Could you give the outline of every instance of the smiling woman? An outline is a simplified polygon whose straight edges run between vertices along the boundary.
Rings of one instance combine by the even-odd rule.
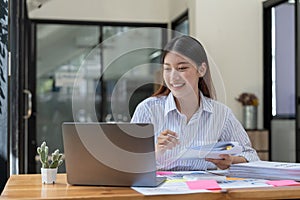
[[[200,42],[192,37],[183,35],[173,39],[164,47],[161,59],[161,63],[163,68],[163,81],[159,89],[155,92],[153,96],[145,100],[138,105],[131,121],[137,123],[154,123],[154,128],[156,145],[157,167],[160,170],[187,170],[226,169],[232,164],[254,161],[259,159],[256,152],[252,147],[247,134],[230,109],[225,105],[214,100],[215,94],[208,61],[205,50]],[[243,152],[234,156],[227,154],[220,155],[218,159],[206,158],[207,154],[196,159],[185,159],[183,155],[189,150],[197,146],[201,146],[209,144],[215,144],[220,141],[225,142],[234,141],[243,147]]]

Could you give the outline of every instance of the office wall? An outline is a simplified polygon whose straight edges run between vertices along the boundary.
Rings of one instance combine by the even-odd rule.
[[[262,0],[228,0],[224,1],[216,0],[173,0],[170,4],[170,21],[178,17],[178,13],[182,13],[187,9],[189,10],[190,30],[190,34],[200,40],[206,49],[212,62],[210,64],[212,69],[212,73],[217,93],[219,100],[229,106],[233,111],[239,120],[242,121],[242,105],[234,99],[244,92],[251,92],[256,94],[260,101],[258,116],[258,127],[262,128],[263,120],[262,111],[263,81],[262,50]]]
[[[262,122],[263,118],[262,113],[263,79],[262,52],[262,0],[228,0],[224,1],[216,0],[196,0],[195,15],[194,32],[190,33],[201,41],[219,69],[225,85],[225,98],[221,96],[220,100],[225,102],[233,111],[239,120],[242,120],[242,105],[234,99],[236,97],[243,92],[252,92],[256,94],[260,101],[258,116],[258,127],[262,127]],[[214,82],[218,82],[218,77],[215,77]],[[222,88],[216,88],[220,90]]]
[[[169,11],[168,6],[169,0],[83,0],[49,0],[44,3],[40,8],[32,8],[29,14],[29,18],[40,19],[51,19],[74,20],[98,21],[119,22],[137,22],[160,23],[167,23],[169,18]],[[28,3],[32,1],[27,0]]]
[[[227,104],[233,111],[239,120],[242,121],[242,106],[234,98],[243,92],[252,92],[256,94],[260,101],[258,116],[258,128],[262,127],[262,99],[263,83],[262,78],[263,74],[262,59],[262,0],[228,0],[224,1],[216,0],[117,0],[85,0],[84,3],[80,0],[51,0],[44,5],[39,9],[35,9],[29,13],[29,18],[40,19],[86,20],[118,22],[123,21],[136,22],[165,23],[169,22],[177,17],[189,8],[190,30],[190,34],[201,41],[209,54],[220,73],[214,72],[214,80],[216,84],[217,92],[222,92],[219,96],[219,100]],[[224,85],[219,81],[223,79]]]
[[[195,15],[196,9],[196,1],[198,0],[169,0],[169,8],[168,6],[169,12],[169,21],[170,23],[174,20],[176,19],[188,10],[189,20],[190,27],[189,28],[190,33],[194,33],[195,32],[194,28],[195,30],[196,18],[195,20],[196,13]]]

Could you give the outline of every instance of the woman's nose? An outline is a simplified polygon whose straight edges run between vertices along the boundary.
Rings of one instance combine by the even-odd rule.
[[[171,72],[171,79],[177,80],[181,78],[180,77],[179,72],[175,69],[174,68]]]

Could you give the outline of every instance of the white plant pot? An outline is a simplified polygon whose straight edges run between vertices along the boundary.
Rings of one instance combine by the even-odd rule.
[[[42,183],[47,184],[54,184],[56,182],[57,168],[41,168],[42,182]]]

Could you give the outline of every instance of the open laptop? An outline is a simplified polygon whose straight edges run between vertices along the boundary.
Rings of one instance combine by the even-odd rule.
[[[66,122],[62,124],[63,134],[63,138],[67,179],[68,183],[74,185],[92,185],[115,186],[131,186],[154,187],[162,183],[166,179],[163,177],[156,177],[156,165],[154,141],[154,132],[152,124],[115,123],[84,123]]]

